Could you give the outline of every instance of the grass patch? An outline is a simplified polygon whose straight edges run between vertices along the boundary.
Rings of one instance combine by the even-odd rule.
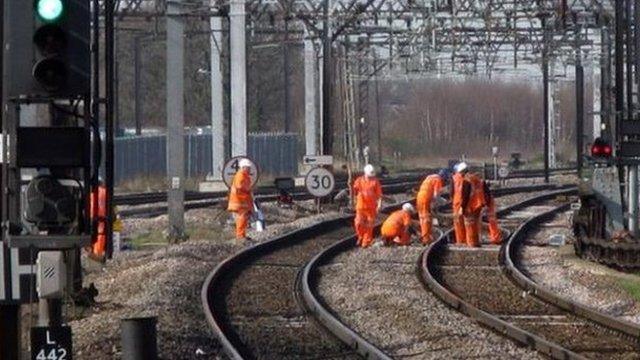
[[[619,285],[626,291],[628,292],[630,296],[634,298],[636,301],[640,301],[640,279],[622,279],[618,280]]]
[[[168,244],[168,241],[164,235],[161,231],[153,231],[138,235],[130,239],[130,243],[133,249],[137,250],[146,247],[151,246],[164,245]]]

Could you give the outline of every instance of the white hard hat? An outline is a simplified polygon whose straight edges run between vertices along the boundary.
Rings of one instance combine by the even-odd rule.
[[[252,162],[249,159],[243,158],[239,161],[238,166],[242,168],[243,167],[250,167],[252,166]]]
[[[459,162],[455,167],[455,171],[459,173],[460,172],[462,172],[468,169],[468,164],[465,162]]]
[[[373,165],[369,164],[367,164],[364,168],[364,174],[367,176],[374,176],[375,174],[375,169]]]
[[[402,205],[402,210],[403,210],[410,213],[414,213],[415,211],[415,209],[412,204],[408,203],[406,203]]]

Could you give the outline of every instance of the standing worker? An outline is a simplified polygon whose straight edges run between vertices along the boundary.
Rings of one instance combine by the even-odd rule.
[[[466,234],[463,213],[463,193],[463,185],[465,181],[465,175],[468,171],[468,165],[464,162],[456,164],[451,189],[452,206],[453,216],[453,221],[456,244],[461,245],[466,244]]]
[[[500,245],[502,242],[502,232],[501,232],[498,224],[496,208],[495,199],[493,194],[488,184],[485,180],[484,185],[484,195],[486,207],[485,208],[486,213],[489,227],[489,238],[491,243],[495,245]]]
[[[392,243],[403,246],[411,245],[411,234],[414,230],[411,226],[411,217],[415,212],[414,207],[409,203],[404,203],[401,210],[394,211],[384,222],[381,229],[381,236],[384,242],[388,245]]]
[[[466,235],[466,242],[469,247],[480,247],[481,213],[485,205],[484,183],[480,176],[476,174],[466,172],[462,192],[462,205]]]
[[[91,193],[90,200],[90,212],[92,220],[96,223],[96,232],[93,236],[91,248],[87,249],[89,253],[88,257],[95,261],[102,262],[106,261],[106,240],[107,214],[106,201],[107,189],[104,181],[100,180],[97,188]]]
[[[235,235],[237,240],[251,240],[246,234],[247,229],[253,209],[253,197],[251,189],[252,180],[250,175],[251,161],[245,158],[241,158],[238,164],[240,168],[234,176],[229,196],[228,207],[228,211],[234,213],[236,222]]]
[[[357,244],[362,247],[365,248],[371,245],[374,239],[373,234],[377,214],[381,207],[382,189],[380,182],[375,176],[375,169],[371,164],[367,164],[364,168],[364,175],[356,179],[353,185],[353,195],[356,201],[356,213],[354,225],[357,236]]]
[[[448,182],[450,175],[448,169],[441,169],[438,174],[434,174],[427,176],[421,185],[417,195],[416,203],[420,221],[421,235],[421,242],[425,245],[429,244],[432,240],[432,216],[431,207],[434,203],[432,200],[439,195],[441,191]]]

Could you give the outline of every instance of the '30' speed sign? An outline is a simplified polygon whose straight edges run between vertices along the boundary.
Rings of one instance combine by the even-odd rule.
[[[312,195],[319,198],[324,197],[331,194],[335,187],[335,180],[334,176],[328,169],[320,167],[316,167],[309,171],[305,179],[305,185],[308,192]]]

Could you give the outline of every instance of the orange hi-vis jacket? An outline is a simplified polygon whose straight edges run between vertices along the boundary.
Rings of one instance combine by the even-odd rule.
[[[251,178],[248,170],[244,169],[240,169],[234,176],[232,185],[230,191],[228,205],[228,210],[232,212],[245,211],[250,211],[253,207],[253,198],[251,192]]]
[[[92,238],[92,243],[91,252],[99,256],[104,256],[106,249],[106,236],[107,216],[106,199],[107,191],[106,186],[100,185],[91,193],[90,200],[90,214],[92,219],[97,221],[97,231]],[[95,212],[95,207],[97,207],[97,215]]]
[[[382,236],[389,238],[401,236],[407,232],[409,227],[411,223],[411,215],[403,210],[397,210],[390,215],[384,222],[382,226],[381,231]]]
[[[419,191],[417,197],[425,199],[431,199],[435,196],[437,196],[444,186],[444,181],[438,174],[434,174],[426,177],[420,186]]]
[[[465,181],[464,176],[460,173],[456,173],[453,175],[452,188],[452,204],[453,212],[456,213],[462,208],[463,202],[463,185]]]
[[[486,205],[484,189],[484,183],[480,176],[476,174],[470,173],[466,175],[466,181],[463,187],[463,206],[465,213],[476,213],[482,210],[482,208]]]
[[[367,179],[364,175],[355,180],[353,187],[353,193],[356,198],[356,211],[376,211],[379,199],[382,197],[382,188],[378,179],[374,178]]]

